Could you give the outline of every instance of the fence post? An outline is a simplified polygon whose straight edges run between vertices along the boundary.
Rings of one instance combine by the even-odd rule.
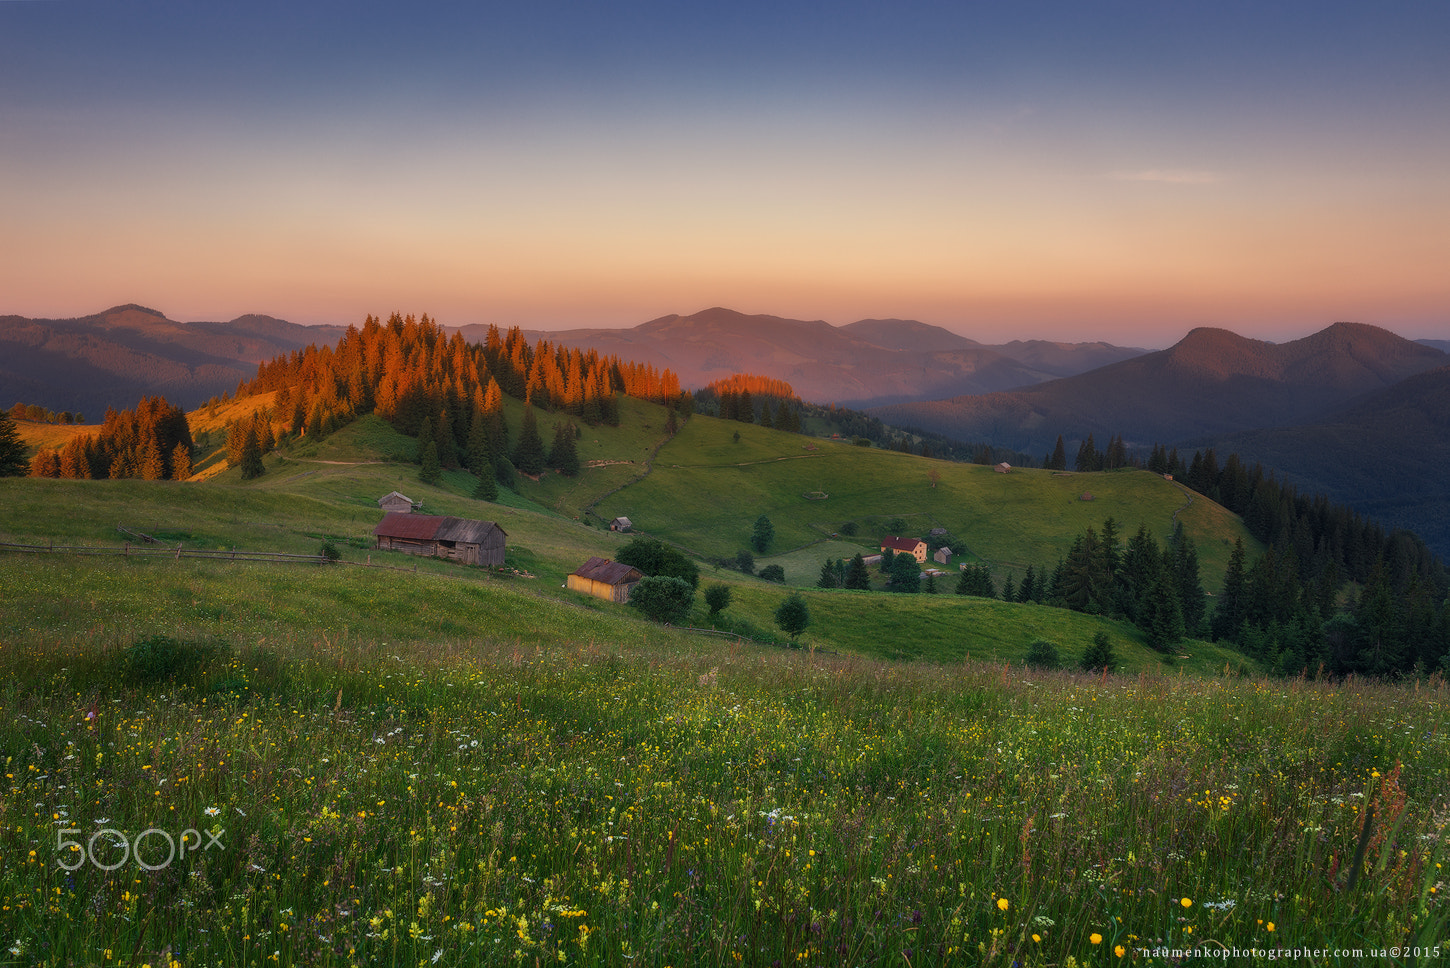
[[[124,545],[123,552],[123,556],[129,556],[129,540]]]
[[[176,560],[180,560],[182,556],[182,545],[180,542],[176,551]]]

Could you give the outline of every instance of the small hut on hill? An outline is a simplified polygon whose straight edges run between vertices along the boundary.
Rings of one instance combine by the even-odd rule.
[[[629,565],[598,557],[591,557],[573,573],[567,576],[567,587],[608,601],[627,602],[634,586],[645,577],[639,570]]]
[[[1000,462],[994,466],[995,472],[1004,474],[1012,472],[1012,466],[1006,462]]]
[[[407,513],[411,512],[415,503],[408,497],[395,490],[384,496],[377,501],[380,508],[386,512],[396,512]]]
[[[506,532],[495,522],[397,512],[390,512],[373,531],[378,549],[403,551],[411,554],[444,558],[476,565],[495,566],[504,564]]]
[[[622,533],[629,533],[632,529],[632,522],[628,517],[620,516],[610,521],[609,526],[609,530]]]

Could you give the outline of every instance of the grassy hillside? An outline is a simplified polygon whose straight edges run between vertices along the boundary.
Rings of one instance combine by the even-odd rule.
[[[580,624],[578,638],[631,641],[657,632],[625,607],[597,602],[562,588],[567,575],[591,555],[610,556],[628,539],[512,497],[513,506],[472,500],[470,475],[459,472],[434,488],[412,480],[412,466],[378,462],[328,464],[272,457],[267,475],[246,484],[226,482],[232,470],[207,483],[9,479],[0,481],[0,541],[118,547],[128,539],[117,526],[155,536],[167,547],[316,553],[325,538],[338,544],[345,562],[405,568],[407,573],[341,566],[213,564],[183,561],[0,554],[0,578],[16,591],[0,615],[12,628],[42,636],[103,628],[120,641],[159,630],[223,636],[238,643],[262,635],[334,636],[340,628],[372,629],[379,613],[398,617],[373,631],[391,641],[425,641],[477,634],[468,616],[487,611],[489,636],[502,629],[526,643],[546,644],[554,639],[530,636],[531,623],[562,608],[555,624],[564,629],[570,615],[595,615],[603,625]],[[1074,662],[1099,630],[1107,630],[1127,673],[1163,667],[1164,658],[1143,646],[1132,628],[1072,612],[949,596],[904,598],[877,593],[805,590],[813,621],[803,640],[807,646],[882,658],[983,659],[1021,663],[1031,642],[1046,637]],[[506,565],[530,578],[372,549],[371,530],[381,518],[375,499],[393,489],[403,490],[431,512],[497,520],[509,535]],[[748,635],[772,638],[774,611],[787,592],[776,585],[706,565],[701,582],[729,584],[736,598],[726,617]],[[1190,642],[1175,661],[1191,672],[1212,673],[1245,660],[1209,643]],[[463,587],[496,596],[485,608],[463,593]],[[701,598],[690,622],[708,625],[708,612]],[[421,597],[438,604],[419,609],[412,604]]]
[[[349,965],[959,965],[1168,964],[1157,948],[1261,949],[1268,964],[1282,949],[1430,947],[1449,941],[1443,778],[1450,767],[1445,689],[1147,676],[1100,679],[969,664],[889,663],[743,648],[655,628],[594,625],[604,611],[557,621],[563,606],[539,601],[523,614],[482,584],[421,578],[402,596],[390,575],[329,570],[312,582],[203,568],[92,564],[27,567],[23,599],[34,604],[64,586],[83,596],[114,595],[115,574],[138,573],[132,624],[164,629],[174,613],[207,601],[216,616],[173,627],[187,639],[131,647],[104,625],[115,609],[73,612],[82,624],[0,640],[0,746],[7,754],[0,809],[0,895],[8,948],[16,964]],[[331,597],[350,591],[349,610],[372,624],[349,626]],[[190,854],[169,857],[166,838],[190,843]],[[219,587],[279,612],[258,614]]]
[[[1236,516],[1200,496],[1144,470],[1065,475],[1044,470],[1017,470],[1004,476],[985,466],[955,464],[696,416],[661,450],[649,477],[601,501],[597,511],[606,518],[626,514],[641,529],[681,545],[705,557],[722,558],[748,547],[754,522],[761,513],[769,516],[777,535],[769,553],[782,556],[789,583],[814,584],[822,560],[855,550],[871,553],[897,517],[906,525],[905,533],[916,535],[944,526],[959,540],[960,561],[989,563],[999,581],[1010,572],[1020,579],[1028,565],[1052,568],[1076,534],[1113,516],[1125,540],[1143,523],[1161,542],[1171,533],[1175,512],[1198,547],[1206,589],[1217,590],[1236,536],[1256,547]],[[858,523],[858,537],[820,546],[850,520]],[[806,496],[827,493],[823,501]]]

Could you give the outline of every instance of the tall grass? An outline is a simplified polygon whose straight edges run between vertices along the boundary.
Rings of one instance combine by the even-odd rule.
[[[979,665],[892,664],[690,642],[676,635],[630,646],[563,642],[530,647],[482,636],[407,644],[325,637],[272,644],[200,643],[184,678],[128,675],[129,643],[98,646],[79,636],[0,650],[4,795],[0,800],[0,909],[15,964],[432,964],[748,965],[1101,964],[1140,959],[1139,947],[1382,947],[1446,942],[1447,715],[1444,688],[1144,677],[1105,680]],[[152,872],[128,862],[106,873],[56,844],[86,840],[104,826],[132,839],[147,829],[209,831],[223,843]],[[94,843],[102,864],[121,859],[104,837]],[[158,864],[165,845],[153,834],[144,857]]]

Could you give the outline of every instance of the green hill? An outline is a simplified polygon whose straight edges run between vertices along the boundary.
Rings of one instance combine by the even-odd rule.
[[[970,539],[972,552],[1000,568],[1054,563],[1073,533],[1111,513],[1134,528],[1133,507],[1166,530],[1183,493],[1152,475],[1121,473],[1055,478],[1043,471],[994,476],[987,468],[953,465],[696,417],[660,449],[649,475],[640,478],[650,453],[663,442],[667,410],[627,399],[621,428],[585,428],[580,450],[589,465],[573,480],[550,472],[489,504],[471,499],[474,478],[465,471],[446,472],[437,488],[419,483],[415,465],[397,460],[416,444],[376,418],[364,418],[321,440],[297,442],[266,458],[267,474],[244,483],[236,469],[221,469],[201,483],[8,479],[0,483],[0,540],[116,547],[125,539],[118,525],[185,548],[262,550],[314,555],[325,538],[340,546],[345,563],[402,567],[408,574],[372,569],[0,555],[8,587],[28,590],[5,605],[7,626],[41,637],[102,623],[116,642],[162,630],[246,641],[254,637],[364,635],[396,642],[508,637],[529,644],[574,640],[640,642],[664,634],[629,609],[584,598],[563,588],[565,576],[591,555],[612,556],[630,537],[609,533],[599,518],[627,512],[645,528],[706,557],[735,553],[761,510],[776,520],[777,547],[797,549],[765,560],[786,562],[789,583],[811,586],[821,558],[865,550],[875,529],[898,514],[916,530],[939,522]],[[807,647],[886,658],[985,659],[1021,662],[1031,641],[1047,637],[1073,662],[1099,630],[1107,630],[1128,672],[1161,666],[1163,658],[1142,646],[1132,627],[1061,610],[944,595],[907,597],[806,588],[813,623],[803,639]],[[507,575],[372,549],[378,497],[394,489],[408,494],[428,512],[497,520],[508,534]],[[759,638],[773,638],[773,612],[785,594],[779,586],[705,564],[703,580],[731,585],[735,598],[724,623]],[[1235,534],[1221,510],[1199,498],[1183,514],[1204,549]],[[1190,643],[1182,649],[1188,669],[1215,672],[1239,657],[1206,643]],[[820,543],[846,519],[861,521],[862,537]],[[1086,480],[1100,497],[1089,504],[1073,496]],[[1205,552],[1205,584],[1218,581],[1213,555]],[[515,434],[523,408],[511,402],[507,412]],[[707,625],[707,609],[700,600],[690,622]],[[828,492],[825,501],[801,497],[806,489]],[[552,435],[552,418],[543,418],[540,431]],[[608,494],[592,516],[583,509]],[[926,475],[941,473],[935,489]]]
[[[999,582],[1010,572],[1020,579],[1028,565],[1051,569],[1077,534],[1113,516],[1124,539],[1143,525],[1161,541],[1171,534],[1175,513],[1199,548],[1204,584],[1211,592],[1219,587],[1235,537],[1256,548],[1238,518],[1212,502],[1153,473],[1133,470],[1080,474],[1018,469],[999,475],[991,467],[951,463],[696,416],[660,451],[649,476],[600,502],[596,510],[604,519],[626,515],[642,530],[685,547],[703,558],[726,558],[749,546],[753,524],[761,513],[771,518],[776,541],[757,564],[781,561],[789,584],[814,585],[822,560],[860,551],[871,554],[899,518],[905,534],[921,536],[933,527],[945,527],[960,543],[957,560],[989,564]],[[857,538],[837,537],[848,521],[858,524]]]

